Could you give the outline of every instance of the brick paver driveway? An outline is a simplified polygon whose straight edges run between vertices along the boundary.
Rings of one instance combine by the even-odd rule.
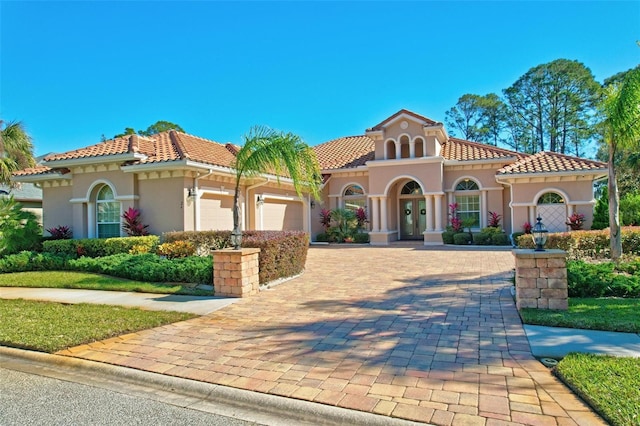
[[[435,424],[532,424],[537,425],[602,424],[593,413],[532,356],[509,289],[514,261],[510,251],[409,247],[328,246],[310,248],[305,275],[204,317],[78,347],[60,353],[154,372]]]

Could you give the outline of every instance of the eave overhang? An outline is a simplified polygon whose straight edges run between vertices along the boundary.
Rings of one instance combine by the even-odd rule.
[[[496,181],[499,183],[521,183],[536,182],[542,180],[569,178],[573,178],[573,180],[587,180],[585,179],[580,179],[589,176],[589,180],[597,180],[607,176],[608,174],[608,169],[593,169],[591,170],[568,171],[554,172],[538,172],[509,174],[496,174]]]
[[[14,176],[10,179],[15,182],[28,183],[35,183],[54,180],[72,180],[72,173],[68,172],[63,173],[61,172],[47,172],[45,173],[30,175]]]
[[[62,167],[69,168],[80,166],[110,163],[115,163],[133,161],[140,161],[148,158],[146,155],[138,153],[126,153],[122,154],[106,155],[75,158],[71,159],[45,160],[41,163],[53,169]]]

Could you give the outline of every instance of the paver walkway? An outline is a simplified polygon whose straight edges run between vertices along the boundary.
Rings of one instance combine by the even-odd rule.
[[[64,350],[60,354],[136,368],[143,370],[440,425],[495,425],[518,424],[545,425],[594,425],[606,424],[533,357],[509,289],[514,262],[511,252],[413,247],[311,247],[305,275],[203,317]]]

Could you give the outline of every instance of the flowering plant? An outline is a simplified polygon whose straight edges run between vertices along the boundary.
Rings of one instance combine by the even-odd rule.
[[[489,211],[489,222],[488,226],[490,227],[499,228],[500,226],[501,215],[497,214],[497,212],[493,212]]]
[[[532,225],[528,221],[524,223],[522,227],[525,234],[531,234],[532,232]]]
[[[141,221],[141,215],[140,210],[130,207],[129,209],[123,213],[122,218],[124,222],[122,226],[123,230],[127,233],[128,236],[143,236],[148,235],[147,229],[149,225],[144,225]]]
[[[464,231],[463,230],[463,223],[457,213],[458,207],[458,203],[453,203],[449,205],[450,215],[450,221],[452,229],[455,233]]]
[[[585,215],[575,212],[572,215],[567,218],[568,222],[565,224],[569,225],[572,230],[580,230],[583,228]]]
[[[355,213],[359,229],[363,228],[366,223],[368,223],[368,220],[366,212],[364,208],[361,207],[357,209]]]
[[[46,231],[50,233],[52,239],[56,240],[61,239],[71,239],[72,237],[72,232],[70,227],[62,225],[59,225],[59,226],[46,229]]]
[[[331,223],[331,211],[328,209],[323,208],[320,213],[320,222],[323,227],[325,231],[330,227]]]

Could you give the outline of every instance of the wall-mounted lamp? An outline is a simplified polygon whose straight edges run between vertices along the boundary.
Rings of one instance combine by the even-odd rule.
[[[192,198],[196,197],[197,191],[195,188],[192,187],[188,189],[188,198]]]
[[[532,237],[534,242],[536,246],[535,251],[545,251],[544,246],[547,240],[548,231],[544,225],[541,221],[542,220],[540,216],[537,217],[537,222],[534,226],[532,230]]]
[[[261,206],[262,205],[264,204],[264,196],[262,195],[258,195],[257,198],[257,205]]]
[[[314,209],[316,204],[315,205],[315,201],[313,199],[312,201],[311,199],[310,204],[311,209]]]

